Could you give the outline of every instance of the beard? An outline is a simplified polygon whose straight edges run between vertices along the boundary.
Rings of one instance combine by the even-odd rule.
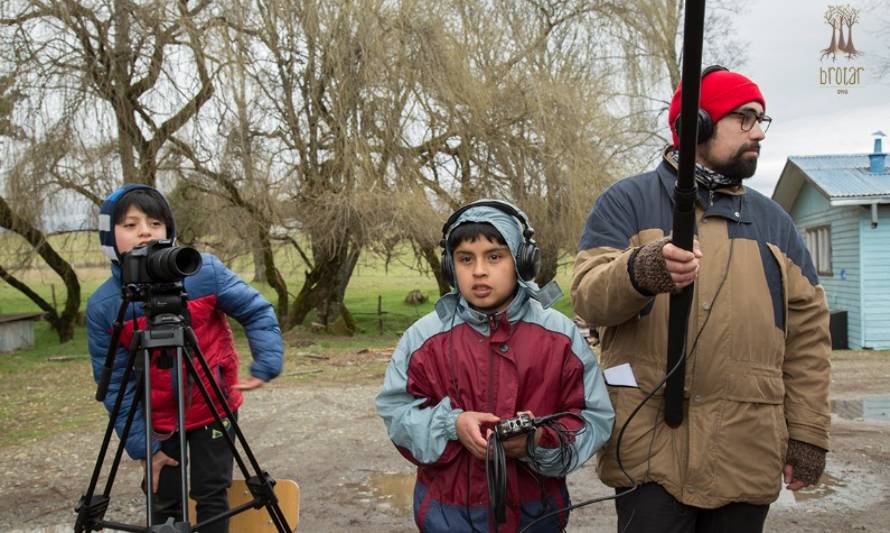
[[[744,154],[748,151],[755,149],[759,155],[760,148],[759,143],[749,143],[740,147],[736,153],[726,164],[713,166],[711,169],[730,179],[739,181],[752,177],[756,171],[758,157]]]

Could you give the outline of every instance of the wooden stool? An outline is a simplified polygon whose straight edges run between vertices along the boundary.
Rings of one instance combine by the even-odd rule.
[[[230,518],[229,533],[278,533],[271,518],[265,507],[259,509],[249,509]],[[286,480],[277,480],[273,490],[278,500],[278,504],[289,526],[296,532],[299,519],[300,495],[299,485],[295,481],[284,479]],[[253,500],[244,480],[235,479],[227,492],[230,509]],[[189,516],[191,521],[195,522],[196,513],[195,502],[189,497]]]

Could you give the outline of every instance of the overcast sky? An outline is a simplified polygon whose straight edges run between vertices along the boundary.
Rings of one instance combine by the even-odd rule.
[[[860,21],[853,26],[854,45],[864,54],[853,59],[838,55],[834,64],[830,59],[820,60],[821,50],[829,46],[832,31],[823,18],[828,6],[843,3],[821,0],[754,0],[745,3],[735,28],[748,43],[748,64],[738,69],[758,83],[766,99],[767,114],[774,118],[763,145],[757,173],[747,184],[770,196],[789,155],[864,153],[872,151],[873,131],[882,130],[890,136],[890,74],[882,80],[876,77],[880,56],[890,55],[889,37],[886,29],[882,38],[879,30],[889,27],[886,22],[890,15],[889,3],[870,0],[843,0],[860,11]],[[820,86],[820,68],[837,67],[864,67],[862,80],[858,86],[849,87],[847,94],[838,94],[837,88]],[[888,151],[889,139],[884,139],[884,152]]]

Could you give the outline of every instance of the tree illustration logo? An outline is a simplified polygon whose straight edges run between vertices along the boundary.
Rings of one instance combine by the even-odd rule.
[[[838,55],[846,54],[847,59],[852,59],[863,54],[854,46],[853,35],[853,27],[859,20],[860,11],[848,5],[832,5],[828,6],[824,15],[825,23],[831,27],[831,38],[829,46],[821,51],[820,61],[830,57],[832,62],[836,61]],[[848,30],[845,37],[844,29]]]
[[[824,87],[835,88],[838,94],[849,94],[849,88],[861,85],[865,68],[854,63],[855,59],[865,54],[854,45],[853,28],[860,20],[860,10],[852,7],[849,3],[844,5],[829,5],[824,14],[824,21],[831,29],[830,45],[820,51],[820,63],[824,64],[830,59],[828,66],[821,66],[819,70],[819,77],[820,85]]]

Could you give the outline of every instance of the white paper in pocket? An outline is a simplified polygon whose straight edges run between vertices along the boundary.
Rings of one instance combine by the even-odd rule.
[[[607,384],[611,386],[639,387],[636,381],[631,367],[629,363],[625,363],[604,370],[604,377]]]

